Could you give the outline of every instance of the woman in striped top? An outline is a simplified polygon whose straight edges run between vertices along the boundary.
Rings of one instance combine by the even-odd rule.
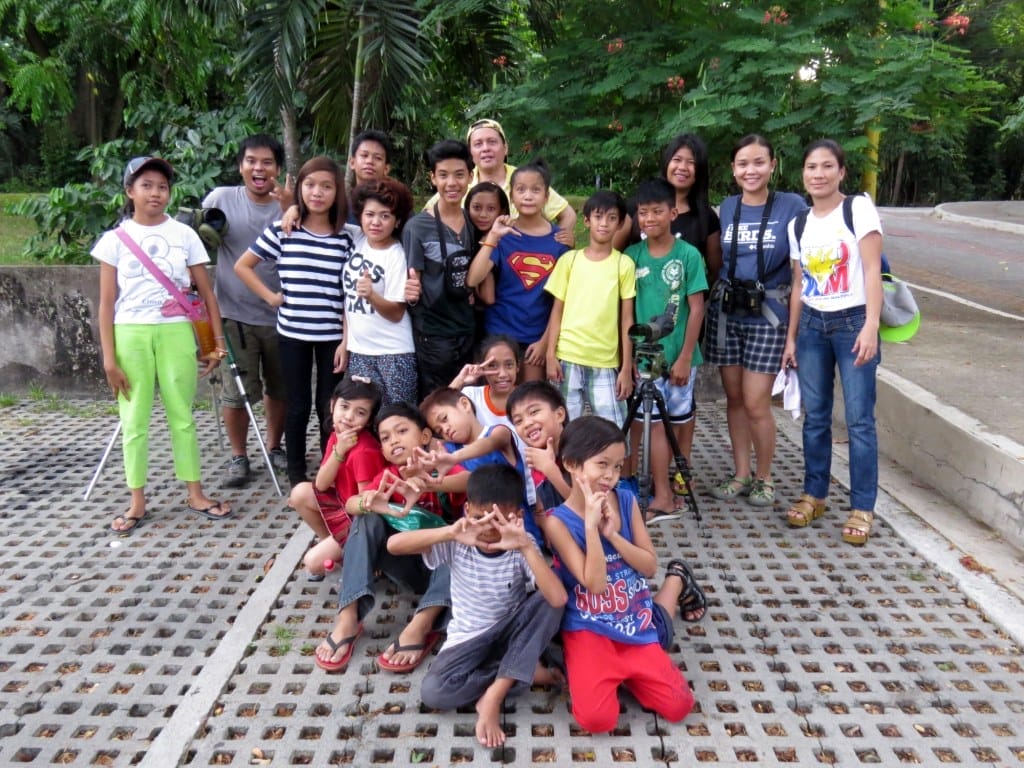
[[[325,156],[317,156],[304,163],[297,177],[299,226],[286,235],[278,221],[271,225],[236,263],[235,273],[256,295],[278,310],[277,319],[281,364],[286,387],[287,405],[285,432],[289,479],[292,485],[306,481],[306,434],[312,403],[310,384],[314,363],[316,367],[316,409],[321,429],[321,454],[328,438],[322,427],[327,417],[330,395],[341,376],[344,301],[341,272],[353,249],[352,238],[341,228],[348,214],[342,172],[335,161]],[[281,285],[281,292],[273,292],[257,276],[253,268],[261,259],[276,263]]]

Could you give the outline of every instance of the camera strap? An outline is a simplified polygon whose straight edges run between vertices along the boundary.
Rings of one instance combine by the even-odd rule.
[[[759,286],[763,286],[766,277],[764,259],[764,238],[774,200],[774,191],[769,191],[762,215],[757,240],[756,252],[757,256],[757,279]],[[742,195],[738,195],[737,199],[732,228],[732,237],[730,253],[730,261],[728,273],[728,280],[730,284],[734,283],[738,252],[738,237],[742,205]]]

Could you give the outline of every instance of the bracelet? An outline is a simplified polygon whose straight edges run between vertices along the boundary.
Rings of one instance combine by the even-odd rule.
[[[333,458],[340,463],[344,463],[344,456],[339,455],[336,444],[332,449]]]
[[[481,247],[489,247],[493,249],[497,247],[497,243],[492,243],[485,241],[480,242]]]
[[[369,513],[370,509],[366,506],[364,498],[362,495],[360,495],[357,510],[358,514],[365,515]]]
[[[221,340],[225,339],[225,336],[214,336],[215,340]]]

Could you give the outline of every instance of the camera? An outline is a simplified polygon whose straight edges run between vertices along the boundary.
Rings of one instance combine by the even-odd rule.
[[[651,318],[649,322],[644,324],[634,324],[628,329],[628,333],[635,344],[653,343],[672,333],[675,327],[675,319],[678,308],[677,303],[671,301],[660,315]]]
[[[722,310],[729,315],[736,315],[741,317],[750,316],[757,316],[761,314],[765,293],[763,286],[753,281],[738,281],[726,284],[722,295]]]
[[[196,231],[207,248],[215,252],[219,248],[228,229],[228,224],[226,216],[222,210],[217,208],[195,208],[181,207],[175,216],[176,220],[182,222]]]

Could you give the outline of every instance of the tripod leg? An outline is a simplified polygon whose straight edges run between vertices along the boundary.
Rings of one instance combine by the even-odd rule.
[[[121,430],[121,423],[119,419],[113,433],[110,438],[98,465],[87,487],[83,496],[83,501],[87,501],[106,463]]]
[[[658,407],[660,416],[669,445],[672,452],[674,467],[674,479],[680,482],[685,489],[683,495],[688,508],[698,522],[702,520],[696,498],[692,488],[692,477],[688,462],[682,454],[677,440],[668,416],[664,399],[659,391],[654,387],[654,400]]]

